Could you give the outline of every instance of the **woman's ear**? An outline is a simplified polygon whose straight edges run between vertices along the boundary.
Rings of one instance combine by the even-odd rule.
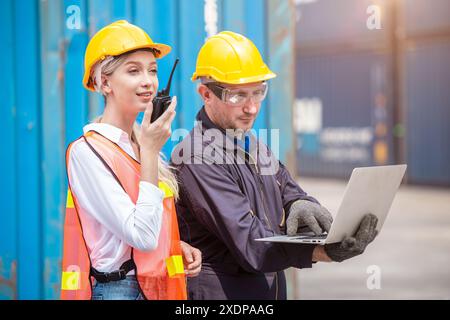
[[[102,92],[107,95],[110,93],[111,93],[112,89],[111,90],[109,79],[104,75],[102,75],[101,78],[102,83],[101,88],[102,88]]]

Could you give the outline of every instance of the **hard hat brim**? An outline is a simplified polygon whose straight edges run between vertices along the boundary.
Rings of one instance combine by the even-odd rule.
[[[200,74],[194,73],[191,79],[193,81],[195,81],[202,77],[207,77],[212,79],[217,82],[227,84],[244,84],[260,82],[269,80],[270,79],[274,78],[278,75],[272,72],[270,72],[262,75],[258,75],[250,77],[241,78],[233,79],[229,79],[218,77],[216,77],[208,73],[204,74],[198,73]]]

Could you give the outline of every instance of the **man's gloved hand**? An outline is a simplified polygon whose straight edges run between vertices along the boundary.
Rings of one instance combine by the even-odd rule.
[[[320,205],[310,201],[304,200],[296,200],[291,206],[289,210],[289,215],[286,222],[287,230],[287,235],[292,236],[297,233],[299,228],[307,227],[313,231],[317,235],[321,234],[325,231],[329,231],[333,219],[330,213],[327,209]]]
[[[378,233],[376,227],[378,219],[375,215],[371,214],[365,215],[360,224],[359,228],[356,233],[353,237],[347,236],[343,241],[338,243],[326,244],[324,247],[324,249],[327,254],[333,261],[340,262],[361,254],[363,253],[368,244],[374,240]]]

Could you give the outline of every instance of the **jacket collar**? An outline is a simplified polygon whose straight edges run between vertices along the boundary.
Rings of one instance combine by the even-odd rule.
[[[251,146],[256,147],[258,142],[255,136],[250,132],[245,133],[239,137],[236,135],[232,129],[228,130],[222,128],[218,126],[211,120],[207,114],[204,105],[196,115],[196,120],[201,123],[202,135],[209,136],[206,130],[212,130],[214,131],[219,130],[231,143],[225,144],[224,149],[230,151],[229,145],[233,146],[232,150],[240,149],[245,152],[249,152]],[[245,146],[248,145],[248,148]],[[215,140],[214,139],[213,144]],[[247,142],[244,141],[247,140]]]
[[[203,130],[212,129],[216,129],[220,130],[224,135],[225,133],[225,129],[219,127],[215,124],[212,121],[207,114],[204,106],[202,106],[202,107],[196,116],[196,120],[201,122],[202,124],[202,128]]]
[[[217,151],[220,147],[227,153],[233,153],[235,157],[239,157],[243,159],[247,159],[251,164],[257,164],[257,159],[261,160],[261,157],[267,157],[267,154],[271,154],[271,153],[267,146],[259,141],[251,131],[247,132],[240,140],[232,133],[214,124],[207,114],[204,105],[197,114],[196,119],[199,122],[194,130],[201,128],[201,133],[204,139],[211,142],[207,144],[213,144]],[[217,130],[223,134],[223,139],[216,139],[210,135],[217,134]],[[268,156],[272,158],[272,155]]]

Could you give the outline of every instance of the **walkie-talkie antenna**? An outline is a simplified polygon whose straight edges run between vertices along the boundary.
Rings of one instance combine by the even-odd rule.
[[[167,95],[168,96],[170,92],[171,83],[173,74],[177,65],[179,61],[179,58],[177,58],[171,72],[168,82],[167,86],[162,92],[163,95]]]

